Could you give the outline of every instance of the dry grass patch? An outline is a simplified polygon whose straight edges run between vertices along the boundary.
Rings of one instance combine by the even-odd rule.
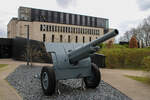
[[[150,85],[150,77],[144,77],[136,76],[124,75],[127,77],[140,82]]]
[[[0,68],[6,67],[8,64],[0,64]]]

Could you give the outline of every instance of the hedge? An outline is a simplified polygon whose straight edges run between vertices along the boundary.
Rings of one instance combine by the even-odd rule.
[[[147,71],[150,71],[150,56],[146,56],[148,57],[144,57],[143,61],[144,67]]]
[[[149,64],[148,66],[147,64],[150,59],[148,56],[150,56],[150,49],[148,48],[104,48],[100,51],[99,52],[99,53],[104,54],[106,57],[106,67],[109,68],[126,68],[124,67],[130,68],[134,67],[138,68],[142,68],[144,65],[144,67],[149,66],[150,68]],[[149,58],[146,58],[147,57]]]

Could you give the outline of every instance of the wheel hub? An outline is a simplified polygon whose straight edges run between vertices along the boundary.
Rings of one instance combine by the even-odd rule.
[[[47,89],[48,87],[48,76],[46,72],[44,72],[42,76],[42,81],[44,89]]]

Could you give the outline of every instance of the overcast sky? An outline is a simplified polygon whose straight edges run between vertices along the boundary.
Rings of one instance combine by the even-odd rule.
[[[145,18],[149,16],[150,16],[150,0],[2,0],[0,4],[0,37],[6,37],[7,35],[7,25],[11,18],[13,17],[17,17],[18,15],[18,10],[19,6],[22,6],[36,8],[50,10],[61,11],[65,12],[74,13],[85,15],[95,16],[97,17],[108,18],[109,20],[110,29],[111,28],[116,28],[120,31],[120,35],[121,35],[127,30],[133,27],[135,27]]]

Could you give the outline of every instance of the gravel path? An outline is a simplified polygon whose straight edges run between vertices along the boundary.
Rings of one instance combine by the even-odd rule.
[[[44,95],[41,87],[40,80],[38,76],[40,74],[41,70],[42,67],[38,66],[29,67],[24,65],[21,65],[12,73],[7,77],[8,82],[17,89],[18,93],[23,97],[23,100],[131,100],[131,99],[119,91],[103,81],[101,81],[100,85],[95,89],[91,89],[81,90],[81,79],[75,79],[65,80],[59,81],[59,89],[61,93],[60,95],[56,94],[55,94],[52,96],[46,96]]]

